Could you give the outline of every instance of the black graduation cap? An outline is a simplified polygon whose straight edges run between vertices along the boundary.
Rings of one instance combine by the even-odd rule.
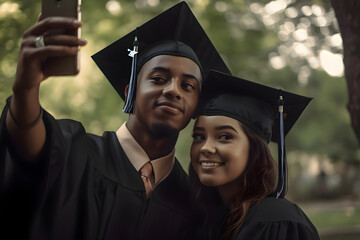
[[[277,197],[283,197],[286,192],[286,168],[285,145],[284,138],[300,116],[312,98],[306,97],[246,80],[216,71],[210,71],[203,86],[198,114],[203,115],[221,115],[233,118],[240,121],[262,137],[268,142],[273,141],[279,144],[279,180],[276,192]]]
[[[203,79],[209,70],[213,69],[228,73],[230,72],[209,38],[188,6],[185,2],[180,2],[126,35],[92,56],[93,59],[104,74],[121,97],[124,99],[124,89],[129,83],[129,93],[136,90],[136,73],[146,61],[157,55],[171,55],[188,57],[198,64],[203,74]],[[125,112],[132,112],[132,107],[130,106]],[[128,57],[129,51],[133,58]],[[132,97],[135,98],[135,91]]]

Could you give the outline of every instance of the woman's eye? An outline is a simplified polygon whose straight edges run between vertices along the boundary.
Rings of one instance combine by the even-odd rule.
[[[232,136],[228,134],[221,134],[219,137],[220,140],[231,140],[232,138]]]
[[[182,86],[186,89],[195,89],[194,85],[190,83],[183,83]]]
[[[194,134],[196,133],[192,134],[192,138],[196,141],[200,141],[205,140],[205,136],[201,134]]]

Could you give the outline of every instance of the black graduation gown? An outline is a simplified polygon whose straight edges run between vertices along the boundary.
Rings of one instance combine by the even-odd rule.
[[[202,223],[198,221],[198,215],[191,198],[188,177],[177,160],[169,176],[158,185],[153,192],[150,200],[146,200],[145,189],[140,175],[131,164],[119,143],[115,132],[106,132],[101,136],[87,134],[80,123],[72,120],[55,120],[51,115],[44,111],[43,119],[47,130],[47,140],[39,162],[36,166],[26,164],[16,157],[17,153],[9,146],[9,139],[5,124],[6,106],[1,119],[0,134],[0,213],[1,226],[0,233],[10,237],[5,239],[34,239],[39,240],[62,239],[107,239],[196,239],[193,232]]]
[[[317,230],[301,209],[295,204],[284,198],[277,199],[273,197],[267,197],[258,204],[251,206],[245,219],[244,223],[235,240],[243,240],[247,239],[256,240],[320,240]]]

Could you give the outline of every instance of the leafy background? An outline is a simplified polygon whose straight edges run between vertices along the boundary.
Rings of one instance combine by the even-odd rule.
[[[359,175],[360,151],[350,124],[349,114],[346,108],[348,97],[346,83],[343,75],[342,42],[334,12],[328,1],[286,0],[263,1],[233,0],[226,1],[204,0],[189,0],[188,3],[234,75],[250,80],[315,98],[286,138],[289,167],[289,185],[288,198],[301,204],[319,229],[324,239],[334,239],[341,235],[344,239],[349,226],[359,236],[360,209],[359,207],[360,179]],[[75,77],[50,78],[42,84],[40,96],[42,106],[57,118],[70,118],[81,122],[89,133],[101,134],[106,130],[115,131],[128,117],[121,112],[123,102],[115,92],[91,59],[90,56],[151,18],[180,1],[156,0],[109,0],[82,0],[82,36],[90,42],[81,51],[81,73]],[[16,70],[18,52],[23,32],[34,24],[41,10],[41,0],[16,1],[12,0],[0,0],[0,105],[4,106],[6,98],[11,95],[11,88]],[[188,166],[192,123],[181,133],[176,149],[176,154],[186,170]],[[276,146],[271,145],[273,156],[277,157]],[[337,226],[339,231],[331,232]]]

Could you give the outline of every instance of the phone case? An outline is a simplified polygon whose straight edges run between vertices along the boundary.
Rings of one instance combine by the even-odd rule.
[[[53,16],[70,17],[78,19],[80,22],[81,18],[81,0],[42,0],[42,18],[53,17]],[[46,59],[43,63],[43,68],[44,74],[51,76],[76,75],[80,69],[79,57],[80,59],[79,53],[73,56],[57,57],[50,58]],[[75,36],[80,37],[80,27],[78,30],[68,29],[57,29],[46,32],[47,35],[54,34],[66,34]]]

